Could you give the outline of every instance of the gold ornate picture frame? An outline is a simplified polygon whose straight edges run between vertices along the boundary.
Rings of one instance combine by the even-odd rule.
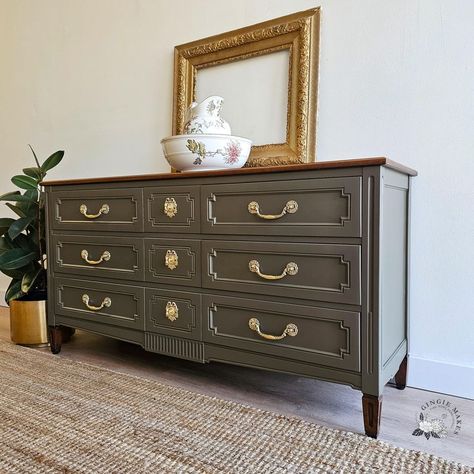
[[[286,143],[272,143],[253,146],[246,166],[270,166],[310,162],[315,161],[317,98],[319,55],[320,9],[316,8],[282,17],[181,45],[175,48],[173,125],[173,135],[183,134],[185,112],[196,96],[196,78],[200,69],[206,68],[265,55],[284,50],[289,52]]]

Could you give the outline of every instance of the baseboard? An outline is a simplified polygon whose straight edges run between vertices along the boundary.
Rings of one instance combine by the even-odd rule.
[[[472,399],[474,399],[474,367],[454,364],[445,362],[426,359],[415,356],[409,356],[409,363],[407,384],[411,387]]]
[[[4,306],[6,307],[8,306],[5,301],[5,299],[6,289],[0,289],[0,306]]]

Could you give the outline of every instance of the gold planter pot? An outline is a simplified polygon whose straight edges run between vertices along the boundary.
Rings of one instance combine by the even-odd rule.
[[[17,344],[27,345],[48,344],[48,336],[46,312],[46,301],[42,300],[38,301],[20,301],[14,300],[10,302],[10,328],[11,340]]]

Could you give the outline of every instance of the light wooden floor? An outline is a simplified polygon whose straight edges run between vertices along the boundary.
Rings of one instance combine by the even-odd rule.
[[[78,330],[72,340],[63,346],[59,357],[90,363],[120,372],[137,375],[193,391],[239,402],[275,412],[303,418],[318,424],[363,434],[363,428],[360,392],[345,386],[299,377],[216,363],[206,364],[195,363],[149,353],[137,346]],[[469,465],[474,466],[474,401],[408,388],[401,392],[388,385],[384,392],[380,440],[405,448],[424,451]],[[452,435],[445,439],[428,439],[412,436],[421,405],[440,396],[449,401],[458,408],[462,415],[462,428],[459,435]],[[9,321],[7,308],[0,308],[0,338],[9,340]],[[36,349],[49,352],[48,348]]]

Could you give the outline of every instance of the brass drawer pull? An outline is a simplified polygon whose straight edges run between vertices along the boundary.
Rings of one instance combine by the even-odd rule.
[[[280,275],[270,275],[264,274],[260,272],[260,263],[256,260],[251,260],[249,263],[249,270],[254,273],[255,273],[262,278],[268,280],[278,280],[283,278],[288,275],[293,276],[298,273],[298,267],[296,263],[292,262],[288,263],[283,271]]]
[[[178,263],[179,259],[178,258],[178,254],[173,250],[167,250],[165,257],[165,265],[171,270],[173,270],[178,267]]]
[[[178,307],[176,303],[172,301],[168,301],[166,305],[165,314],[168,319],[173,322],[179,317],[179,311]]]
[[[89,260],[89,256],[88,251],[84,249],[84,250],[81,251],[81,258],[86,262],[91,265],[97,265],[103,262],[104,261],[109,261],[111,258],[111,253],[108,251],[104,251],[99,260]]]
[[[83,214],[86,218],[91,219],[95,219],[99,217],[103,214],[108,214],[110,210],[110,208],[108,204],[103,204],[99,210],[97,214],[87,214],[87,207],[85,204],[81,204],[80,209],[81,214]]]
[[[164,204],[164,214],[170,218],[174,217],[177,213],[178,212],[178,208],[176,200],[173,198],[166,197]]]
[[[282,334],[278,336],[263,333],[260,328],[260,321],[256,318],[251,318],[248,323],[250,329],[254,331],[263,338],[269,340],[279,340],[283,339],[287,336],[295,337],[298,333],[298,328],[295,324],[291,323],[287,324]]]
[[[82,295],[82,300],[86,307],[90,310],[95,311],[99,311],[106,307],[106,308],[110,307],[112,303],[111,298],[107,297],[104,299],[100,306],[94,306],[89,304],[90,298],[87,294]]]
[[[267,220],[271,220],[278,219],[282,217],[287,214],[292,214],[297,212],[298,208],[298,203],[293,200],[289,200],[286,204],[281,213],[276,215],[268,214],[261,214],[258,202],[253,201],[248,204],[248,212],[251,214],[256,215],[261,218]]]

